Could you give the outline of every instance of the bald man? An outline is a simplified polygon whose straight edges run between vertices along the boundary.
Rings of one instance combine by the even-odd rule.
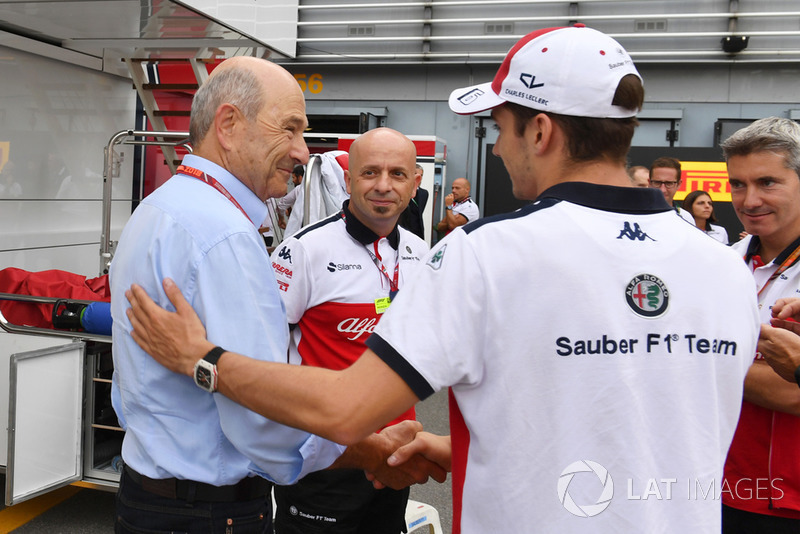
[[[445,213],[442,219],[437,225],[437,229],[441,232],[449,233],[456,228],[479,218],[479,210],[477,205],[470,197],[470,184],[465,177],[455,179],[451,187],[452,192],[445,197]]]
[[[413,197],[421,179],[415,171],[416,150],[413,142],[399,132],[384,127],[364,133],[353,142],[349,154],[349,170],[345,171],[345,182],[350,199],[345,201],[340,212],[302,230],[282,243],[271,257],[290,325],[295,325],[291,333],[290,362],[336,370],[350,367],[366,349],[365,341],[398,291],[421,264],[420,259],[429,249],[423,240],[398,225],[398,219]],[[276,534],[329,533],[396,534],[404,530],[408,490],[375,489],[360,470],[337,469],[310,474],[293,486],[276,487]],[[414,410],[410,409],[389,424],[414,419]]]
[[[176,174],[138,206],[123,232],[111,269],[114,374],[111,399],[125,433],[122,450],[125,468],[120,481],[116,518],[116,532],[223,532],[232,527],[237,532],[272,532],[271,483],[291,484],[311,472],[336,464],[349,467],[355,448],[340,458],[344,448],[314,435],[277,424],[215,394],[217,352],[211,350],[191,378],[172,373],[147,357],[131,338],[124,293],[131,283],[140,284],[164,306],[169,302],[159,288],[163,275],[179,279],[186,297],[217,343],[262,355],[262,360],[285,362],[289,335],[286,317],[266,249],[257,229],[266,216],[265,199],[285,195],[293,168],[309,159],[303,133],[307,124],[304,99],[296,81],[285,69],[264,60],[238,56],[217,67],[193,98],[189,136],[195,151],[184,159]],[[383,443],[385,458],[397,447],[385,434],[369,436],[373,443]],[[412,430],[409,440],[420,426],[415,422],[402,425]],[[402,202],[393,197],[386,207]]]

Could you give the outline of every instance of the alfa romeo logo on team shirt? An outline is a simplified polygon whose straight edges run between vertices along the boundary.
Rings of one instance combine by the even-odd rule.
[[[441,267],[444,256],[447,247],[446,243],[436,252],[430,258],[427,263],[427,265],[435,270],[437,270]]]
[[[666,312],[669,302],[669,292],[664,282],[659,278],[651,274],[644,273],[636,276],[628,283],[626,290],[626,300],[630,308],[637,314],[644,317],[651,318],[657,317],[662,315]]]

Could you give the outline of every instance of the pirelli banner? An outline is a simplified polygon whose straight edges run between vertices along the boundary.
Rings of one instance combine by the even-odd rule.
[[[731,192],[727,172],[726,164],[722,162],[694,161],[681,161],[681,167],[682,173],[681,184],[674,197],[675,201],[683,200],[689,192],[700,190],[707,191],[714,202],[731,202]]]
[[[720,148],[692,147],[688,148],[651,147],[632,147],[628,159],[631,165],[642,165],[649,168],[653,160],[664,156],[673,157],[681,161],[682,174],[681,179],[681,184],[674,197],[676,206],[692,191],[701,190],[708,192],[714,203],[714,213],[719,223],[726,228],[731,242],[735,242],[743,228],[735,214],[731,205],[731,192],[726,168]]]

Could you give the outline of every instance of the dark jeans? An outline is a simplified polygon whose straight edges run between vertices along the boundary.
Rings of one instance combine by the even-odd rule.
[[[276,509],[275,526],[276,534],[398,534],[406,531],[405,510],[409,494],[408,488],[398,491],[390,489],[375,490],[361,470],[336,469],[312,473],[293,486],[275,486]]]
[[[272,516],[271,497],[267,495],[260,499],[244,502],[230,502],[216,503],[199,501],[191,503],[184,500],[170,499],[153,494],[142,489],[126,473],[122,474],[116,500],[115,534],[195,533],[254,534],[272,534]]]
[[[785,518],[749,512],[723,505],[722,510],[722,534],[795,534],[800,533],[800,520],[796,519]]]

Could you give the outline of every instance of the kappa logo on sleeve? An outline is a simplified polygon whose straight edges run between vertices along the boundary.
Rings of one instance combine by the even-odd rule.
[[[278,257],[289,262],[289,264],[292,264],[291,254],[291,250],[286,246],[284,246],[280,251],[278,254]]]
[[[445,243],[439,250],[434,253],[432,257],[428,260],[427,265],[435,270],[437,270],[441,267],[447,246]]]

